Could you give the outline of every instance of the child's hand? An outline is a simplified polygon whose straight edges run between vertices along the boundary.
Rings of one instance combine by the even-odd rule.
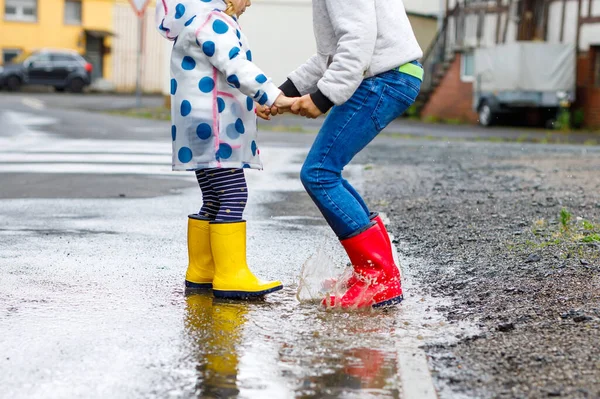
[[[259,118],[266,120],[271,120],[271,109],[268,107],[263,105],[257,104],[256,105],[256,113]]]

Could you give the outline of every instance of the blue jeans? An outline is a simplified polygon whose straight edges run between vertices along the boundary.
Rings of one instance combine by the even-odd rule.
[[[370,225],[369,210],[365,202],[352,186],[342,176],[342,169],[392,121],[404,113],[414,102],[419,92],[421,83],[418,78],[396,71],[389,71],[364,80],[351,98],[343,105],[332,108],[314,142],[301,171],[301,180],[306,190],[320,210],[326,220],[338,237],[343,240]]]

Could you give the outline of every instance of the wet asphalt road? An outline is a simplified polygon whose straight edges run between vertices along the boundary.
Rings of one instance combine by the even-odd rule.
[[[170,172],[170,143],[168,123],[118,117],[55,106],[27,95],[15,102],[15,96],[0,97],[0,398],[128,398],[247,397],[251,398],[328,397],[407,397],[403,390],[421,396],[420,370],[427,376],[427,368],[415,361],[415,340],[447,334],[440,318],[438,328],[424,327],[420,316],[426,304],[417,300],[396,311],[372,313],[344,313],[323,311],[314,301],[321,279],[342,273],[346,262],[341,249],[299,183],[298,173],[304,156],[314,136],[309,134],[261,133],[264,172],[249,171],[248,256],[252,268],[260,277],[282,280],[286,288],[258,303],[215,301],[210,294],[185,296],[182,284],[187,263],[186,240],[187,215],[200,207],[200,193],[192,176]],[[357,164],[346,170],[348,179],[361,188],[364,165]]]

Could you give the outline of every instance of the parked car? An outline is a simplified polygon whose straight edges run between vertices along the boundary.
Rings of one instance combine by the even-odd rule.
[[[0,67],[0,88],[4,87],[11,91],[18,91],[22,85],[47,85],[52,86],[58,91],[67,91],[78,93],[91,83],[91,77],[92,65],[76,52],[68,50],[41,50],[31,53],[24,53],[18,56],[8,63]]]

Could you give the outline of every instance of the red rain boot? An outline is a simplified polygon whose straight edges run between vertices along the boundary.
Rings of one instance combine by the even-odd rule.
[[[392,249],[390,238],[383,221],[380,216],[378,212],[370,212],[370,222],[376,222],[380,229],[383,234],[385,240],[390,253],[390,259],[394,260]],[[355,274],[353,274],[346,283],[346,286],[349,287],[353,285],[357,282],[357,278]]]
[[[353,237],[341,241],[352,263],[355,273],[355,281],[341,297],[331,296],[323,300],[322,304],[327,307],[357,308],[390,306],[400,303],[403,298],[399,271],[394,262],[380,226],[376,223],[365,231]]]
[[[378,224],[382,231],[386,242],[390,252],[390,254],[393,260],[393,258],[392,247],[388,232],[387,231],[383,221],[380,216],[378,212],[371,212],[370,216],[370,220],[375,222]]]

